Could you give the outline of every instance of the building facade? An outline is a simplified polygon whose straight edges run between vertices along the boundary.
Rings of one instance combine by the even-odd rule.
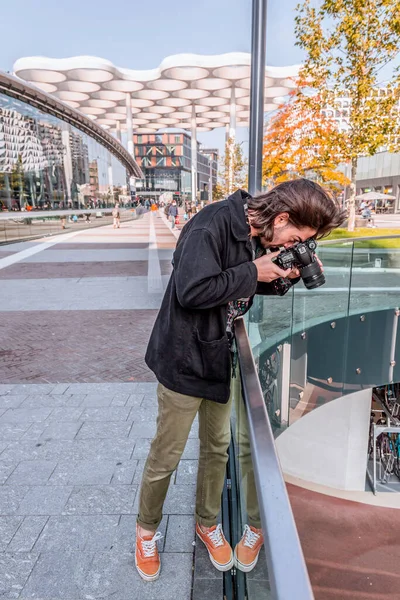
[[[191,137],[185,132],[164,132],[166,133],[143,134],[134,134],[135,159],[144,174],[144,178],[136,181],[137,196],[151,197],[155,198],[169,191],[175,199],[191,200],[191,172],[192,168],[191,153]],[[197,142],[197,188],[199,192],[198,199],[208,200],[209,193],[210,176],[214,186],[217,180],[218,160],[218,151],[204,151]]]
[[[130,175],[142,175],[133,159],[114,138],[81,114],[57,100],[7,75],[0,73],[0,210],[18,210],[34,208],[69,208],[102,207],[111,205],[120,196],[129,196],[128,183]]]

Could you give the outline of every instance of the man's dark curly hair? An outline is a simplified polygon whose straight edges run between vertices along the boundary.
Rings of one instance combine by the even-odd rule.
[[[274,226],[274,219],[281,213],[289,213],[289,223],[297,227],[309,227],[316,230],[316,237],[321,238],[327,235],[334,229],[340,226],[346,218],[346,214],[328,192],[323,189],[319,184],[304,178],[281,183],[266,193],[248,200],[248,206],[251,217],[252,226],[260,231],[260,236],[269,241],[273,240]]]

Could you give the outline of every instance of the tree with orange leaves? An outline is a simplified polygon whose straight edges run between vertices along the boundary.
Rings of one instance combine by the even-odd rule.
[[[304,86],[299,83],[299,87],[290,94],[289,101],[280,107],[275,115],[271,117],[267,125],[264,139],[263,156],[263,176],[265,184],[275,185],[286,180],[301,177],[305,177],[316,180],[336,194],[345,186],[350,184],[350,180],[337,167],[344,159],[341,149],[343,145],[343,133],[339,132],[335,121],[325,116],[319,108],[320,104],[317,96],[309,96],[303,93]]]

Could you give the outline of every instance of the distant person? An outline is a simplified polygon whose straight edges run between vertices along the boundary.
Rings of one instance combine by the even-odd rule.
[[[174,229],[175,227],[176,221],[178,214],[178,209],[176,201],[173,201],[169,208],[169,215],[171,223],[171,228]]]
[[[116,203],[114,208],[112,212],[113,220],[113,229],[120,228],[120,210],[119,205],[120,204]]]
[[[208,205],[184,226],[174,253],[172,273],[149,342],[145,358],[147,364],[157,377],[158,414],[156,435],[152,441],[142,478],[137,520],[135,562],[139,574],[146,581],[156,580],[161,570],[157,541],[163,536],[157,530],[163,515],[163,507],[171,478],[179,463],[195,417],[199,417],[200,454],[198,471],[196,503],[196,534],[205,545],[212,563],[219,571],[229,571],[234,564],[234,553],[218,522],[231,434],[230,425],[232,400],[231,391],[232,366],[235,362],[235,319],[249,311],[255,293],[283,296],[300,279],[298,268],[283,270],[272,260],[280,253],[271,250],[283,246],[289,249],[294,243],[327,234],[343,222],[345,215],[328,193],[316,183],[304,178],[282,183],[267,193],[254,198],[240,189],[226,200]],[[235,549],[237,567],[248,571],[253,568],[263,543],[263,533],[255,530],[249,523]],[[257,547],[250,558],[244,558],[242,550],[257,539]],[[174,542],[177,552],[182,536],[177,530]]]

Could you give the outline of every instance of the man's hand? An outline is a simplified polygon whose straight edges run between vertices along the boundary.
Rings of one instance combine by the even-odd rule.
[[[253,261],[257,269],[257,280],[261,282],[270,282],[275,280],[278,278],[283,277],[283,278],[287,277],[292,273],[291,269],[284,270],[274,263],[273,259],[281,252],[279,251],[264,255]]]

